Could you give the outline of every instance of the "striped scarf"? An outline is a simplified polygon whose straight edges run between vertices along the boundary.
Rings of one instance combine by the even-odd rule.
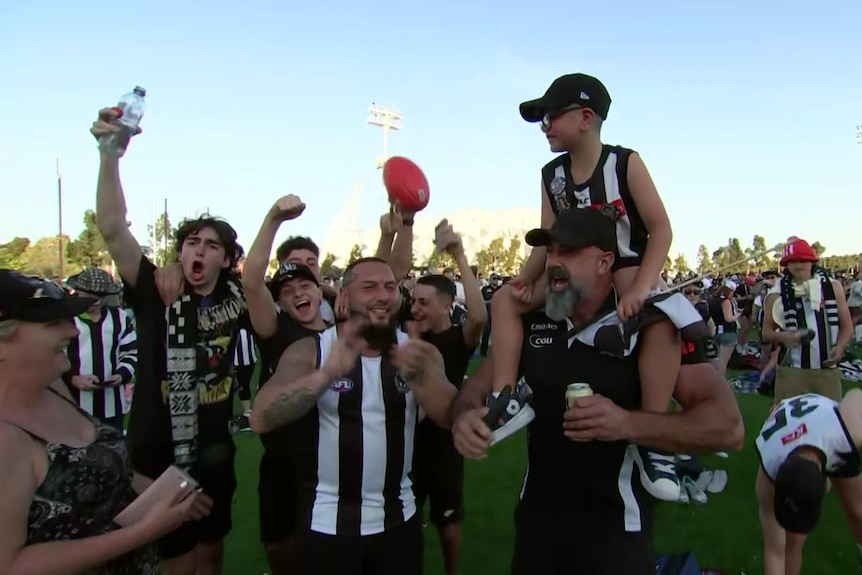
[[[833,329],[837,330],[839,325],[839,313],[834,289],[831,281],[822,268],[815,267],[812,271],[813,279],[819,280],[820,293],[810,297],[814,311],[824,310],[827,329],[827,347],[831,347],[834,342],[830,336]],[[785,272],[780,283],[780,293],[784,310],[785,325],[787,330],[794,330],[799,328],[799,315],[803,310],[802,294],[797,294],[797,289],[789,272]],[[815,328],[818,326],[803,326],[809,328]]]
[[[225,281],[220,280],[213,295],[214,305],[204,308],[200,307],[200,297],[189,290],[166,309],[167,331],[167,396],[172,428],[174,463],[186,472],[190,471],[197,461],[198,433],[198,405],[202,386],[213,387],[223,382],[226,377],[234,377],[233,368],[234,353],[239,333],[239,316],[247,308],[241,287],[233,278]]]

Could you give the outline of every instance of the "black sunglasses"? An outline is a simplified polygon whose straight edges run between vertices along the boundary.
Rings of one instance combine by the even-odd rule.
[[[16,274],[19,276],[16,279],[33,290],[33,294],[27,299],[31,300],[45,298],[54,299],[62,299],[68,296],[68,292],[62,287],[54,281],[35,278],[26,276],[22,274]]]
[[[687,289],[682,292],[686,295],[694,295],[698,294],[700,290],[696,289]]]
[[[580,105],[572,105],[553,112],[548,112],[544,114],[541,123],[542,130],[547,131],[551,128],[553,121],[559,117],[569,112],[586,108]]]

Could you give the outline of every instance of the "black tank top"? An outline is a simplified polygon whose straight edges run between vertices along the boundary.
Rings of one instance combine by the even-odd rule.
[[[560,155],[543,167],[541,172],[544,187],[551,206],[556,215],[570,208],[593,208],[601,211],[608,210],[616,215],[618,259],[642,258],[645,252],[649,234],[629,190],[627,180],[628,162],[633,150],[617,146],[604,145],[599,161],[593,173],[587,181],[578,185],[570,178],[571,158],[568,153]]]
[[[723,296],[719,295],[709,299],[709,311],[715,325],[717,334],[728,333],[733,333],[737,332],[737,324],[735,321],[727,322],[724,316],[724,312],[722,308],[722,303],[726,300],[730,300],[732,308],[734,305],[732,298],[726,298]]]
[[[567,322],[554,322],[539,311],[523,316],[525,334],[520,359],[520,370],[533,392],[532,406],[535,411],[535,419],[530,425],[528,436],[528,473],[522,493],[522,501],[556,509],[565,509],[598,517],[621,529],[630,507],[627,502],[637,506],[644,525],[651,525],[654,504],[649,499],[631,465],[627,465],[628,441],[607,442],[601,441],[575,442],[563,436],[563,414],[566,408],[566,387],[572,383],[588,383],[596,394],[603,395],[624,409],[640,409],[641,396],[637,354],[622,358],[606,354],[577,340],[570,345]],[[615,308],[612,299],[599,313],[604,313]],[[629,502],[623,492],[630,490],[637,502]],[[620,487],[623,482],[627,487],[622,492]]]
[[[113,523],[114,517],[137,497],[132,485],[133,473],[126,441],[121,432],[96,420],[69,402],[95,425],[96,435],[94,442],[84,448],[75,448],[46,441],[24,430],[28,435],[45,444],[49,467],[44,481],[37,489],[29,510],[27,545],[64,540],[79,539],[106,534],[120,527]],[[155,546],[145,546],[86,572],[86,575],[155,575],[159,569]]]

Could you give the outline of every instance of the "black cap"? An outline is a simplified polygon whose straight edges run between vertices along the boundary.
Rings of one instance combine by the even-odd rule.
[[[38,323],[44,323],[66,319],[71,319],[83,313],[98,301],[93,298],[70,295],[56,283],[24,275],[12,270],[0,269],[0,322],[10,320]]]
[[[595,246],[607,252],[616,252],[616,226],[612,219],[596,210],[591,208],[572,208],[562,212],[558,217],[550,229],[533,229],[526,234],[525,240],[527,244],[533,247],[548,246],[554,241],[566,247],[577,248]]]
[[[319,283],[313,272],[308,266],[302,264],[286,263],[280,266],[276,275],[270,284],[270,288],[275,299],[277,299],[282,285],[287,281],[299,278],[307,279],[311,281],[319,287]]]
[[[556,79],[541,98],[525,102],[520,105],[520,112],[524,120],[528,122],[540,122],[546,114],[553,114],[571,106],[578,105],[590,109],[603,119],[607,119],[611,102],[611,98],[606,88],[597,78],[579,73],[562,76]]]
[[[826,479],[820,464],[797,453],[792,453],[779,468],[774,481],[774,513],[777,523],[788,532],[800,534],[810,533],[816,526],[820,518],[822,500],[826,489]]]

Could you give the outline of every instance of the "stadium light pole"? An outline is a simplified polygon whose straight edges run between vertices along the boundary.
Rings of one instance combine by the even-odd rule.
[[[402,127],[403,116],[397,109],[391,106],[383,106],[372,103],[368,110],[369,114],[366,122],[371,125],[381,127],[383,134],[383,154],[377,158],[376,165],[377,169],[382,169],[388,157],[388,138],[389,130],[400,131]],[[389,201],[384,191],[385,201],[385,210],[389,210]]]
[[[858,144],[862,145],[862,124],[856,126],[857,130],[856,137],[857,141],[857,145]]]

